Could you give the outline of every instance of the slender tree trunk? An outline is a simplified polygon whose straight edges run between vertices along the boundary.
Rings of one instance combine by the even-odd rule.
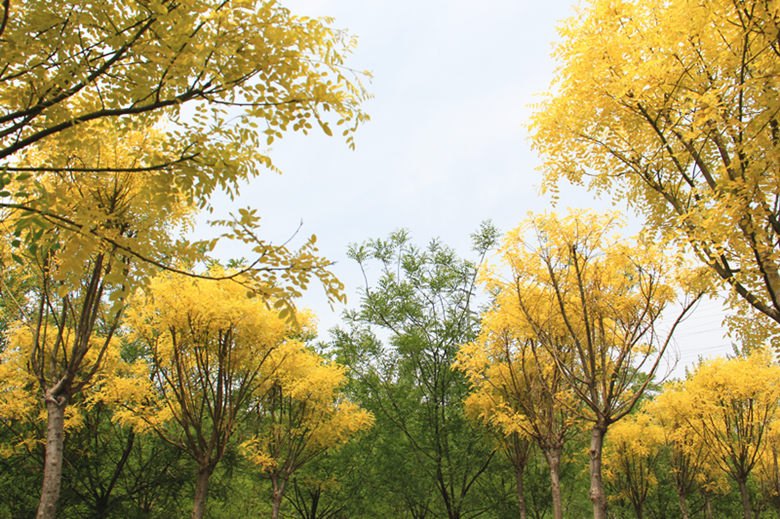
[[[559,474],[562,448],[549,448],[544,451],[545,457],[547,461],[550,473],[551,492],[553,513],[553,519],[562,519],[563,515],[562,510],[562,503],[560,487],[560,478]]]
[[[515,468],[516,487],[517,493],[518,504],[520,519],[527,519],[527,511],[524,494],[524,467],[516,463]]]
[[[317,519],[318,515],[317,516],[319,502],[322,492],[322,488],[318,486],[315,492],[310,494],[312,498],[311,504],[311,508],[309,516],[307,519]]]
[[[593,504],[593,519],[607,519],[606,510],[607,501],[602,478],[602,460],[603,442],[607,427],[603,424],[597,423],[592,430],[591,440],[589,453],[590,461],[589,465],[590,477],[590,499]]]
[[[680,485],[676,485],[676,488],[678,496],[679,504],[681,512],[681,519],[689,519],[689,515],[687,507],[686,496],[683,490]]]
[[[778,465],[778,449],[772,446],[773,464],[774,473],[773,482],[773,488],[772,497],[771,501],[775,508],[777,514],[780,518],[780,495],[777,493],[780,488],[780,473]]]
[[[747,487],[747,476],[736,478],[738,483],[742,500],[744,519],[753,519],[752,507],[751,505],[749,493]]]
[[[207,500],[209,480],[212,473],[215,467],[208,465],[200,466],[198,471],[194,496],[193,501],[192,519],[202,519],[204,515]]]
[[[714,519],[710,492],[706,491],[704,492],[705,506],[705,515],[706,519]]]
[[[63,396],[52,395],[48,390],[45,396],[45,403],[47,411],[47,424],[45,456],[42,489],[36,519],[54,519],[61,486],[64,439],[64,415],[67,399]]]
[[[277,475],[271,475],[272,487],[272,512],[271,519],[278,519],[286,482],[287,479],[281,478]]]

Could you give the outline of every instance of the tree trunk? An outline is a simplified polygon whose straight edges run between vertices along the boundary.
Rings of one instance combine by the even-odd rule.
[[[62,471],[64,436],[64,413],[67,401],[66,397],[53,395],[46,391],[45,402],[47,413],[47,424],[45,456],[42,489],[36,519],[54,519],[60,491]]]
[[[606,425],[597,423],[592,430],[591,440],[589,453],[590,461],[589,465],[590,479],[590,499],[593,504],[593,519],[607,519],[606,510],[607,501],[602,478],[602,454],[604,437],[607,429]]]
[[[706,519],[714,519],[713,511],[712,508],[711,497],[710,492],[706,491],[704,492],[705,504],[705,515]]]
[[[517,493],[518,504],[520,519],[527,519],[527,512],[524,494],[524,467],[516,463],[515,468],[516,487]]]
[[[778,465],[778,451],[776,447],[772,447],[773,465],[774,472],[773,475],[773,488],[771,501],[775,508],[778,516],[780,519],[780,495],[777,494],[780,489],[780,473]]]
[[[272,487],[272,512],[271,519],[278,519],[284,491],[286,479],[280,478],[276,475],[271,475]]]
[[[551,448],[549,449],[545,449],[544,453],[547,461],[550,473],[551,491],[553,514],[553,519],[562,519],[562,504],[560,486],[560,480],[559,473],[562,448]]]
[[[753,519],[752,507],[751,505],[750,498],[746,483],[747,477],[745,476],[736,478],[738,483],[742,500],[744,519]]]
[[[204,515],[207,498],[209,480],[214,468],[208,464],[204,466],[200,466],[198,471],[194,496],[193,501],[192,519],[202,519]]]
[[[689,519],[689,515],[688,512],[685,492],[683,490],[680,485],[676,485],[676,488],[678,496],[679,504],[681,512],[681,519]]]
[[[108,509],[108,504],[106,496],[101,496],[96,502],[93,513],[89,517],[93,519],[101,519],[105,518],[109,516]]]

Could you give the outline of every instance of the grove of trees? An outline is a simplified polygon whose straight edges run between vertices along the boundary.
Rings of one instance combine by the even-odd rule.
[[[624,201],[641,215],[642,230],[628,238],[620,216],[577,209],[531,214],[505,236],[487,221],[471,235],[473,247],[468,259],[436,238],[421,246],[407,229],[352,245],[347,253],[365,281],[340,325],[318,338],[315,315],[302,307],[301,296],[311,284],[321,285],[330,301],[345,301],[346,290],[311,239],[279,245],[264,238],[256,208],[238,208],[214,224],[219,238],[206,237],[193,223],[224,193],[231,203],[242,185],[273,165],[267,146],[291,132],[338,132],[351,148],[354,133],[365,120],[363,78],[346,65],[355,40],[326,20],[298,17],[274,0],[0,1],[0,519],[9,518],[348,518],[472,519],[780,517],[780,180],[780,2],[773,0],[590,0],[561,29],[556,80],[530,120],[533,145],[543,159],[544,186],[553,192],[566,180]],[[699,362],[677,380],[663,370],[675,335],[698,300],[708,294],[727,298],[734,355]],[[223,243],[240,243],[249,258],[223,259]]]

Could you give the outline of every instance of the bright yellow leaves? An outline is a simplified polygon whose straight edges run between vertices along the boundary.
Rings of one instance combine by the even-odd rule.
[[[365,95],[357,76],[342,64],[356,43],[352,37],[329,26],[330,21],[295,16],[274,1],[234,1],[190,0],[172,5],[165,2],[76,1],[64,4],[33,0],[12,8],[0,44],[0,105],[4,114],[0,127],[0,160],[11,160],[28,146],[70,129],[85,134],[84,122],[113,119],[130,126],[140,121],[145,127],[159,122],[171,139],[169,150],[182,159],[199,197],[221,188],[234,192],[240,182],[271,162],[260,150],[288,131],[308,131],[316,124],[329,136],[337,128],[352,146],[352,131],[367,116],[358,108]],[[182,104],[193,108],[182,118]]]
[[[774,458],[777,452],[776,435],[780,406],[780,368],[766,350],[757,350],[747,356],[729,359],[719,358],[703,363],[682,382],[667,385],[663,392],[645,406],[647,413],[663,432],[663,444],[668,448],[674,481],[684,513],[686,509],[686,496],[697,486],[706,494],[728,492],[729,486],[726,476],[736,482],[740,491],[745,519],[752,516],[752,507],[747,485],[749,477],[757,472],[761,483],[777,489],[777,481]]]
[[[567,216],[536,215],[508,234],[500,251],[502,264],[483,272],[481,281],[495,296],[493,308],[483,315],[479,342],[462,347],[458,365],[465,370],[475,386],[485,379],[512,381],[523,375],[549,380],[558,370],[591,382],[597,390],[608,389],[611,393],[602,396],[608,400],[629,394],[628,402],[637,399],[625,384],[627,373],[637,360],[646,363],[664,346],[650,330],[662,311],[675,297],[675,273],[660,250],[641,238],[631,241],[618,239],[615,233],[620,223],[615,215],[602,215],[584,212],[574,212]],[[621,397],[610,404],[613,411],[623,408]],[[599,382],[613,379],[612,385]]]
[[[272,488],[272,519],[278,518],[285,487],[291,476],[302,466],[328,449],[343,444],[354,434],[371,426],[373,422],[373,415],[347,400],[339,388],[345,383],[344,368],[328,362],[298,341],[288,341],[271,354],[270,362],[271,370],[264,377],[263,388],[253,404],[254,435],[241,444],[244,455],[270,477]]]
[[[642,385],[634,387],[636,366],[654,372],[658,355],[667,344],[653,329],[664,308],[676,298],[675,273],[662,251],[640,237],[633,241],[616,238],[619,221],[616,216],[574,211],[569,216],[538,215],[508,234],[500,251],[502,265],[484,273],[482,281],[495,296],[493,308],[483,316],[480,343],[464,347],[461,359],[475,384],[487,368],[507,380],[537,370],[542,380],[557,376],[579,383],[565,385],[567,392],[575,392],[591,411],[590,419],[611,422],[632,408],[642,390]],[[511,364],[518,375],[504,372]],[[564,402],[562,395],[555,389],[555,397]]]
[[[765,449],[772,425],[780,416],[780,366],[775,365],[769,352],[759,350],[746,358],[716,359],[703,364],[678,388],[658,396],[659,404],[667,409],[672,407],[671,401],[675,402],[674,408],[684,423],[680,425],[680,429],[685,428],[697,435],[703,444],[708,446],[713,459],[719,464],[722,470],[738,479],[747,477]]]
[[[123,396],[118,385],[108,386],[128,412],[117,413],[117,418],[141,430],[152,429],[191,456],[198,465],[198,480],[192,517],[202,515],[210,476],[234,439],[240,421],[257,433],[241,443],[248,458],[273,476],[281,472],[285,479],[302,464],[328,448],[345,442],[351,435],[371,425],[373,416],[345,399],[338,388],[345,383],[344,368],[326,362],[300,342],[313,317],[304,311],[296,319],[303,327],[291,326],[291,320],[282,318],[265,299],[248,296],[244,287],[233,281],[218,282],[172,274],[155,277],[145,291],[136,297],[127,315],[126,323],[130,330],[129,339],[140,345],[149,363],[147,373]],[[214,267],[208,274],[213,277],[223,277],[227,273]]]
[[[664,334],[657,325],[663,311],[676,299],[678,288],[675,272],[664,252],[641,236],[631,241],[616,237],[620,222],[615,215],[573,211],[564,217],[553,214],[532,215],[523,225],[508,233],[499,252],[501,264],[482,273],[481,280],[493,296],[492,307],[482,315],[482,327],[478,340],[462,347],[455,367],[466,372],[474,391],[467,401],[467,410],[508,435],[515,434],[533,438],[545,453],[551,470],[554,518],[562,517],[557,471],[561,450],[575,419],[592,423],[590,455],[591,491],[595,518],[606,517],[606,499],[601,480],[601,452],[603,439],[610,425],[624,418],[632,410],[650,382],[675,328]],[[685,304],[678,322],[693,303]]]
[[[638,413],[629,416],[614,425],[610,429],[606,444],[604,462],[605,467],[604,476],[613,489],[610,499],[631,503],[635,510],[641,509],[649,493],[658,483],[654,470],[664,444],[664,436],[662,427],[653,422],[650,415],[646,413]]]
[[[553,189],[563,178],[609,192],[643,211],[650,230],[693,251],[714,273],[732,287],[734,297],[780,323],[780,281],[776,248],[778,234],[776,200],[780,192],[778,169],[778,123],[780,62],[777,38],[777,2],[716,0],[693,2],[686,0],[593,0],[561,28],[563,39],[555,52],[561,66],[551,94],[539,107],[532,123],[535,147],[543,154],[547,188]],[[753,333],[748,321],[742,335]],[[743,322],[756,319],[751,314]]]
[[[249,459],[269,472],[291,472],[310,459],[328,448],[342,444],[356,433],[369,427],[373,422],[372,415],[346,399],[341,392],[341,387],[346,383],[345,368],[328,362],[298,341],[289,341],[272,353],[270,365],[274,368],[264,378],[264,391],[255,406],[261,428],[256,436],[244,443],[244,449]]]
[[[127,317],[127,322],[137,338],[153,345],[163,358],[172,358],[173,349],[183,341],[187,341],[182,346],[203,344],[207,353],[216,354],[214,340],[221,333],[231,335],[230,339],[235,346],[231,352],[239,363],[245,363],[254,358],[261,359],[286,338],[295,333],[295,329],[279,318],[278,313],[271,310],[264,300],[247,296],[246,291],[240,284],[233,282],[215,282],[171,274],[157,276],[150,281],[148,288],[137,296]],[[212,276],[222,276],[226,271],[214,268],[209,271]]]
[[[18,263],[45,264],[46,275],[60,298],[77,290],[86,270],[95,257],[101,255],[105,258],[104,279],[114,300],[127,295],[139,280],[156,267],[150,262],[177,255],[183,262],[193,256],[193,251],[176,246],[173,229],[186,230],[193,212],[193,201],[181,185],[181,177],[165,171],[127,171],[123,168],[143,168],[155,161],[165,160],[164,136],[152,128],[125,130],[110,122],[102,121],[83,125],[90,131],[82,133],[67,132],[48,142],[46,147],[33,146],[26,150],[20,161],[23,166],[47,167],[54,170],[11,182],[6,189],[24,193],[10,200],[5,219],[0,221],[0,229],[11,238],[10,250]],[[24,278],[33,274],[35,269],[24,269],[17,274]],[[126,264],[125,268],[111,266],[114,262]],[[75,168],[79,171],[56,170],[64,167]]]
[[[245,288],[232,281],[217,282],[171,275],[152,279],[146,294],[139,294],[126,320],[134,339],[144,346],[150,361],[150,376],[141,384],[149,389],[147,395],[131,391],[134,401],[124,402],[133,412],[118,416],[142,429],[152,428],[188,453],[199,465],[199,485],[205,489],[210,475],[223,456],[241,420],[255,433],[242,442],[242,449],[248,458],[270,475],[276,488],[279,477],[285,482],[300,466],[327,449],[346,442],[355,433],[370,426],[374,420],[371,414],[345,399],[339,388],[346,382],[344,368],[328,362],[305,346],[300,337],[306,333],[313,316],[303,312],[296,319],[304,328],[293,327],[288,319],[282,319],[266,300],[247,296]],[[195,495],[195,509],[201,510],[206,497],[204,491]],[[273,501],[277,512],[284,486],[283,482]],[[208,274],[219,277],[226,273],[213,269]]]
[[[160,275],[151,281],[147,291],[138,294],[128,312],[126,322],[131,331],[131,339],[140,342],[150,362],[151,378],[149,386],[154,393],[143,398],[156,403],[137,410],[131,419],[149,423],[161,423],[155,412],[173,417],[185,430],[189,427],[213,427],[217,433],[229,434],[233,429],[236,415],[249,403],[263,384],[262,370],[269,364],[271,353],[297,332],[261,299],[247,297],[245,288],[233,281],[217,282],[176,275]],[[211,270],[211,275],[221,275],[220,270]]]
[[[192,243],[173,234],[186,231],[193,210],[209,207],[209,196],[219,189],[233,197],[241,183],[273,165],[263,149],[288,131],[308,132],[316,124],[329,136],[337,127],[351,147],[355,127],[368,117],[359,108],[366,95],[356,74],[342,65],[355,40],[328,25],[331,21],[297,17],[274,1],[229,0],[118,2],[111,0],[60,2],[33,0],[0,6],[0,231],[7,239],[0,246],[0,266],[14,287],[2,286],[4,314],[13,294],[24,293],[29,299],[12,302],[32,334],[28,365],[50,410],[52,444],[48,448],[39,518],[54,518],[60,481],[63,413],[77,395],[95,385],[101,393],[133,393],[128,385],[101,379],[112,372],[103,365],[113,352],[127,297],[159,270],[183,272],[205,260],[215,241]],[[160,361],[174,357],[180,381],[197,379],[204,390],[216,383],[212,398],[231,392],[233,379],[208,381],[202,375],[215,366],[198,365],[212,357],[252,365],[253,348],[270,348],[284,324],[227,322],[212,311],[192,330],[179,321],[166,342],[164,330],[147,330]],[[294,300],[313,278],[320,280],[330,298],[343,298],[341,283],[326,269],[329,263],[318,255],[313,237],[297,251],[261,240],[256,224],[239,218],[227,224],[242,231],[257,260],[236,276],[248,290],[295,322]],[[177,357],[175,346],[180,339],[200,348]],[[234,355],[213,351],[239,344]],[[163,378],[163,364],[154,373]],[[220,364],[219,373],[231,372]]]
[[[8,332],[6,346],[0,354],[0,379],[3,383],[0,389],[0,419],[12,422],[32,424],[36,430],[41,422],[46,422],[46,412],[41,403],[39,380],[30,369],[30,359],[34,354],[47,359],[63,358],[63,351],[74,351],[75,331],[71,328],[64,329],[60,339],[41,334],[39,344],[34,344],[34,334],[24,322],[16,322]],[[115,337],[109,340],[97,334],[91,338],[81,363],[81,370],[72,377],[70,384],[85,386],[79,398],[69,401],[64,413],[64,431],[81,427],[84,413],[88,412],[97,403],[114,403],[118,401],[116,394],[121,393],[123,402],[131,390],[138,391],[139,383],[148,373],[146,363],[129,364],[122,359],[120,354],[121,342]],[[36,436],[15,437],[13,446],[2,446],[7,455],[15,448],[42,444],[42,439]]]
[[[0,389],[0,418],[7,420],[28,420],[32,417],[37,418],[41,411],[40,402],[35,390],[37,381],[27,368],[28,357],[30,353],[29,334],[19,328],[9,333],[6,347],[0,356],[0,379],[3,383]]]

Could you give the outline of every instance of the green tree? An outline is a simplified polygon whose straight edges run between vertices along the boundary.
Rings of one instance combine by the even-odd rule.
[[[83,419],[79,427],[70,430],[64,450],[63,473],[63,484],[59,517],[83,517],[93,519],[115,517],[134,519],[155,516],[179,514],[182,506],[186,506],[186,486],[191,477],[191,464],[181,458],[179,451],[152,434],[140,433],[113,420],[114,410],[103,402],[95,402],[82,410]]]
[[[379,449],[377,464],[387,469],[381,477],[394,494],[393,500],[403,507],[394,515],[418,518],[440,513],[451,519],[474,516],[484,512],[475,493],[476,485],[488,468],[494,456],[479,428],[466,419],[462,406],[469,387],[464,375],[451,369],[459,345],[474,338],[478,324],[474,311],[476,264],[457,257],[453,251],[434,240],[424,249],[414,247],[405,231],[398,231],[385,240],[375,240],[351,247],[350,256],[358,262],[366,278],[360,308],[346,316],[351,330],[337,334],[334,346],[341,362],[348,365],[362,388],[356,398],[375,415]],[[476,238],[476,253],[482,258],[495,241],[495,230],[485,225]],[[378,280],[369,283],[369,271],[378,268]]]

